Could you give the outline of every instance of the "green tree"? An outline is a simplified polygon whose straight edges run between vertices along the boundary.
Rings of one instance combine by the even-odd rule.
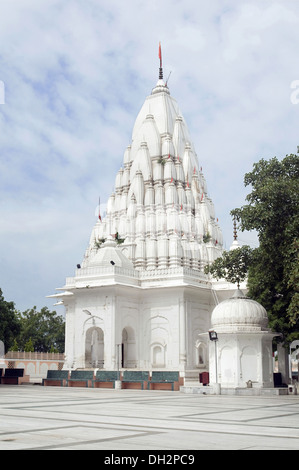
[[[14,351],[15,352],[19,351],[19,349],[18,344],[16,339],[15,337],[13,345],[10,349],[10,351]]]
[[[19,337],[19,342],[21,349],[24,349],[27,342],[31,339],[34,346],[34,350],[38,352],[50,352],[53,348],[59,352],[64,352],[65,328],[65,322],[63,318],[54,311],[49,311],[48,307],[44,307],[38,312],[35,306],[33,308],[19,314],[21,326],[21,331]]]
[[[4,297],[0,288],[0,340],[2,340],[5,346],[5,350],[7,351],[11,348],[14,343],[14,340],[18,335],[20,331],[20,322],[18,318],[14,303],[5,301]]]
[[[205,267],[205,272],[213,275],[217,279],[224,279],[227,281],[237,285],[238,289],[241,282],[245,281],[249,268],[249,267],[252,262],[253,250],[248,246],[243,246],[234,249],[230,251],[224,251],[222,257],[217,258],[212,264]]]
[[[298,244],[299,222],[299,155],[290,154],[280,161],[276,157],[267,161],[263,159],[253,165],[253,170],[245,175],[244,180],[245,186],[251,186],[251,191],[246,198],[247,204],[230,212],[238,220],[240,230],[257,230],[260,246],[253,251],[252,261],[248,273],[248,280],[249,296],[262,304],[268,312],[270,327],[281,333],[286,344],[299,336],[298,287]]]
[[[291,300],[288,307],[287,312],[291,326],[298,324],[299,312],[299,241],[297,238],[291,247],[289,255],[291,259],[289,261],[290,265],[288,273],[288,281],[287,286],[293,293]],[[290,341],[297,338],[297,333],[291,334]]]
[[[28,341],[26,343],[24,349],[25,352],[34,352],[34,347],[31,336]]]

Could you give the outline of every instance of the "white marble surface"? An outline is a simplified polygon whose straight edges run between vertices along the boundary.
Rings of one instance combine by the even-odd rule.
[[[241,449],[258,450],[284,450],[299,449],[299,396],[255,397],[188,395],[179,392],[72,388],[46,387],[29,385],[19,386],[0,385],[1,402],[0,407],[0,450],[32,449],[37,450],[104,450],[100,457],[110,456],[113,451],[122,452],[147,450],[147,452],[157,450],[170,451],[181,450],[198,456],[199,450],[237,450]]]

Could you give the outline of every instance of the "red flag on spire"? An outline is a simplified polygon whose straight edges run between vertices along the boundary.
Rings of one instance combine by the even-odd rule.
[[[161,46],[161,42],[159,42],[159,55],[160,63],[160,67],[162,67],[162,57]]]

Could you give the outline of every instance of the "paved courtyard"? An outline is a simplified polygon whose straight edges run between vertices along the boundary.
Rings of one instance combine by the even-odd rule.
[[[248,397],[236,396],[189,395],[178,392],[158,391],[120,390],[47,387],[28,385],[18,386],[0,385],[0,450],[31,449],[36,450],[105,450],[104,454],[111,458],[113,451],[122,452],[148,450],[179,451],[224,450],[299,450],[299,396]]]

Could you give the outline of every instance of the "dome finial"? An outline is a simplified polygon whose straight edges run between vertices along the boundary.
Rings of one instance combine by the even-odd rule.
[[[161,92],[165,92],[168,94],[170,94],[168,89],[167,82],[165,83],[163,79],[162,57],[161,44],[161,42],[159,42],[159,53],[158,55],[160,60],[159,75],[159,79],[155,88],[153,89],[151,94],[156,94]]]
[[[162,60],[161,43],[160,41],[159,43],[159,57],[160,61],[159,74],[159,80],[163,80],[163,75]]]
[[[233,233],[233,237],[234,239],[232,244],[230,248],[230,251],[240,247],[239,243],[237,239],[237,232],[236,219],[234,216],[233,223],[233,228],[234,226]]]
[[[233,220],[234,228],[234,240],[237,240],[237,231],[236,224],[236,220],[235,216]]]

